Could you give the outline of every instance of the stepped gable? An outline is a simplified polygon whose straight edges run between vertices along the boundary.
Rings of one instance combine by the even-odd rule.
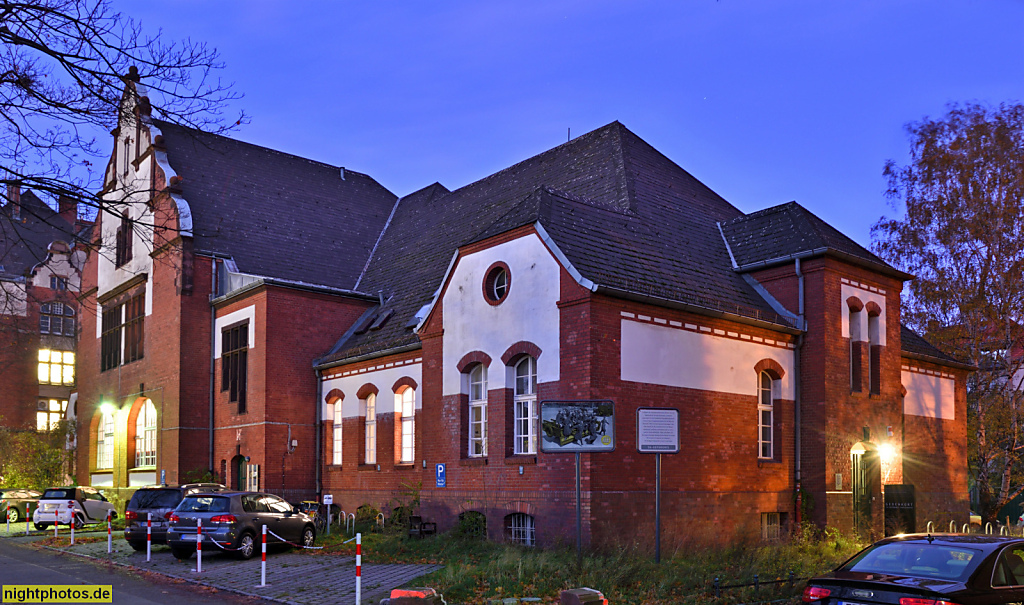
[[[459,247],[538,221],[581,274],[613,295],[635,294],[683,302],[717,312],[733,313],[789,326],[732,269],[716,223],[740,217],[742,213],[617,121],[445,195],[417,193],[402,199],[358,289],[372,293],[381,292],[386,300],[380,312],[394,311],[392,317],[379,329],[349,336],[319,362],[326,363],[417,344],[413,329],[416,313],[430,303]]]
[[[821,254],[832,254],[901,279],[910,279],[909,275],[898,270],[824,221],[796,202],[789,202],[736,218],[721,225],[722,231],[738,266],[742,268],[753,264],[769,262],[802,253],[817,251]]]
[[[20,211],[21,221],[11,220],[13,205],[9,202],[0,209],[0,251],[0,277],[16,278],[28,275],[33,267],[47,259],[49,244],[59,240],[74,246],[76,226],[69,223],[31,191],[27,190],[20,194]]]
[[[153,120],[161,132],[171,168],[182,178],[181,190],[192,211],[195,251],[230,255],[243,273],[352,290],[398,197],[365,174],[268,149],[222,136],[196,132],[170,123]]]

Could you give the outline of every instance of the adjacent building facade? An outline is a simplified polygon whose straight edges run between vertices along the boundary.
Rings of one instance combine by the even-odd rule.
[[[679,410],[680,452],[662,456],[663,531],[681,538],[712,526],[721,535],[755,532],[770,538],[801,521],[878,533],[967,515],[965,367],[900,324],[900,295],[906,276],[793,202],[745,215],[616,121],[454,192],[437,183],[399,199],[367,175],[154,120],[145,114],[144,89],[131,83],[108,172],[108,190],[123,192],[97,220],[95,244],[117,248],[117,255],[91,255],[83,275],[79,386],[79,481],[115,489],[210,476],[237,487],[274,491],[294,500],[328,494],[345,510],[391,510],[418,500],[421,514],[444,529],[471,521],[491,537],[533,545],[574,541],[576,457],[565,443],[606,441],[611,451],[580,454],[584,540],[599,546],[653,528],[655,457],[637,449],[637,410],[647,408]],[[541,417],[552,402],[596,401],[603,418]]]

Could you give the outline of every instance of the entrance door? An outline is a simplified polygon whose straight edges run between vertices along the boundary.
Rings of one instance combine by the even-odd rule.
[[[233,458],[231,463],[232,475],[231,487],[236,490],[241,491],[246,490],[247,480],[246,476],[247,472],[247,465],[244,456],[238,455]]]
[[[873,526],[872,521],[873,502],[881,483],[881,470],[877,451],[872,444],[857,443],[851,451],[854,527],[856,531],[869,534]]]

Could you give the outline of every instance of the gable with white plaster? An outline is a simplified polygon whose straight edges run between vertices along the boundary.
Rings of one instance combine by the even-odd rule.
[[[877,288],[844,279],[841,285],[841,326],[843,338],[850,338],[850,312],[846,301],[851,297],[857,297],[865,306],[870,302],[876,303],[881,311],[879,318],[879,345],[886,346],[886,291]],[[858,315],[860,323],[860,341],[869,342],[869,320],[867,312],[862,311]]]
[[[327,395],[336,389],[345,394],[342,403],[342,418],[361,418],[363,414],[357,393],[365,384],[372,384],[379,390],[376,399],[376,411],[378,415],[396,412],[393,387],[401,378],[410,378],[418,385],[422,385],[422,367],[421,358],[417,358],[411,363],[387,363],[324,380],[323,385],[322,418],[330,420],[334,418],[334,405],[326,401]],[[422,410],[422,388],[416,388],[415,393],[415,409]]]

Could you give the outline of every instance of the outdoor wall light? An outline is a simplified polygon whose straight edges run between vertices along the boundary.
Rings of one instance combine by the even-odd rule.
[[[116,408],[114,404],[108,401],[106,401],[101,403],[100,407],[100,411],[104,414],[112,414],[116,412]]]
[[[879,455],[882,460],[887,462],[891,461],[895,458],[896,454],[896,449],[892,444],[888,443],[884,443],[879,446]]]

